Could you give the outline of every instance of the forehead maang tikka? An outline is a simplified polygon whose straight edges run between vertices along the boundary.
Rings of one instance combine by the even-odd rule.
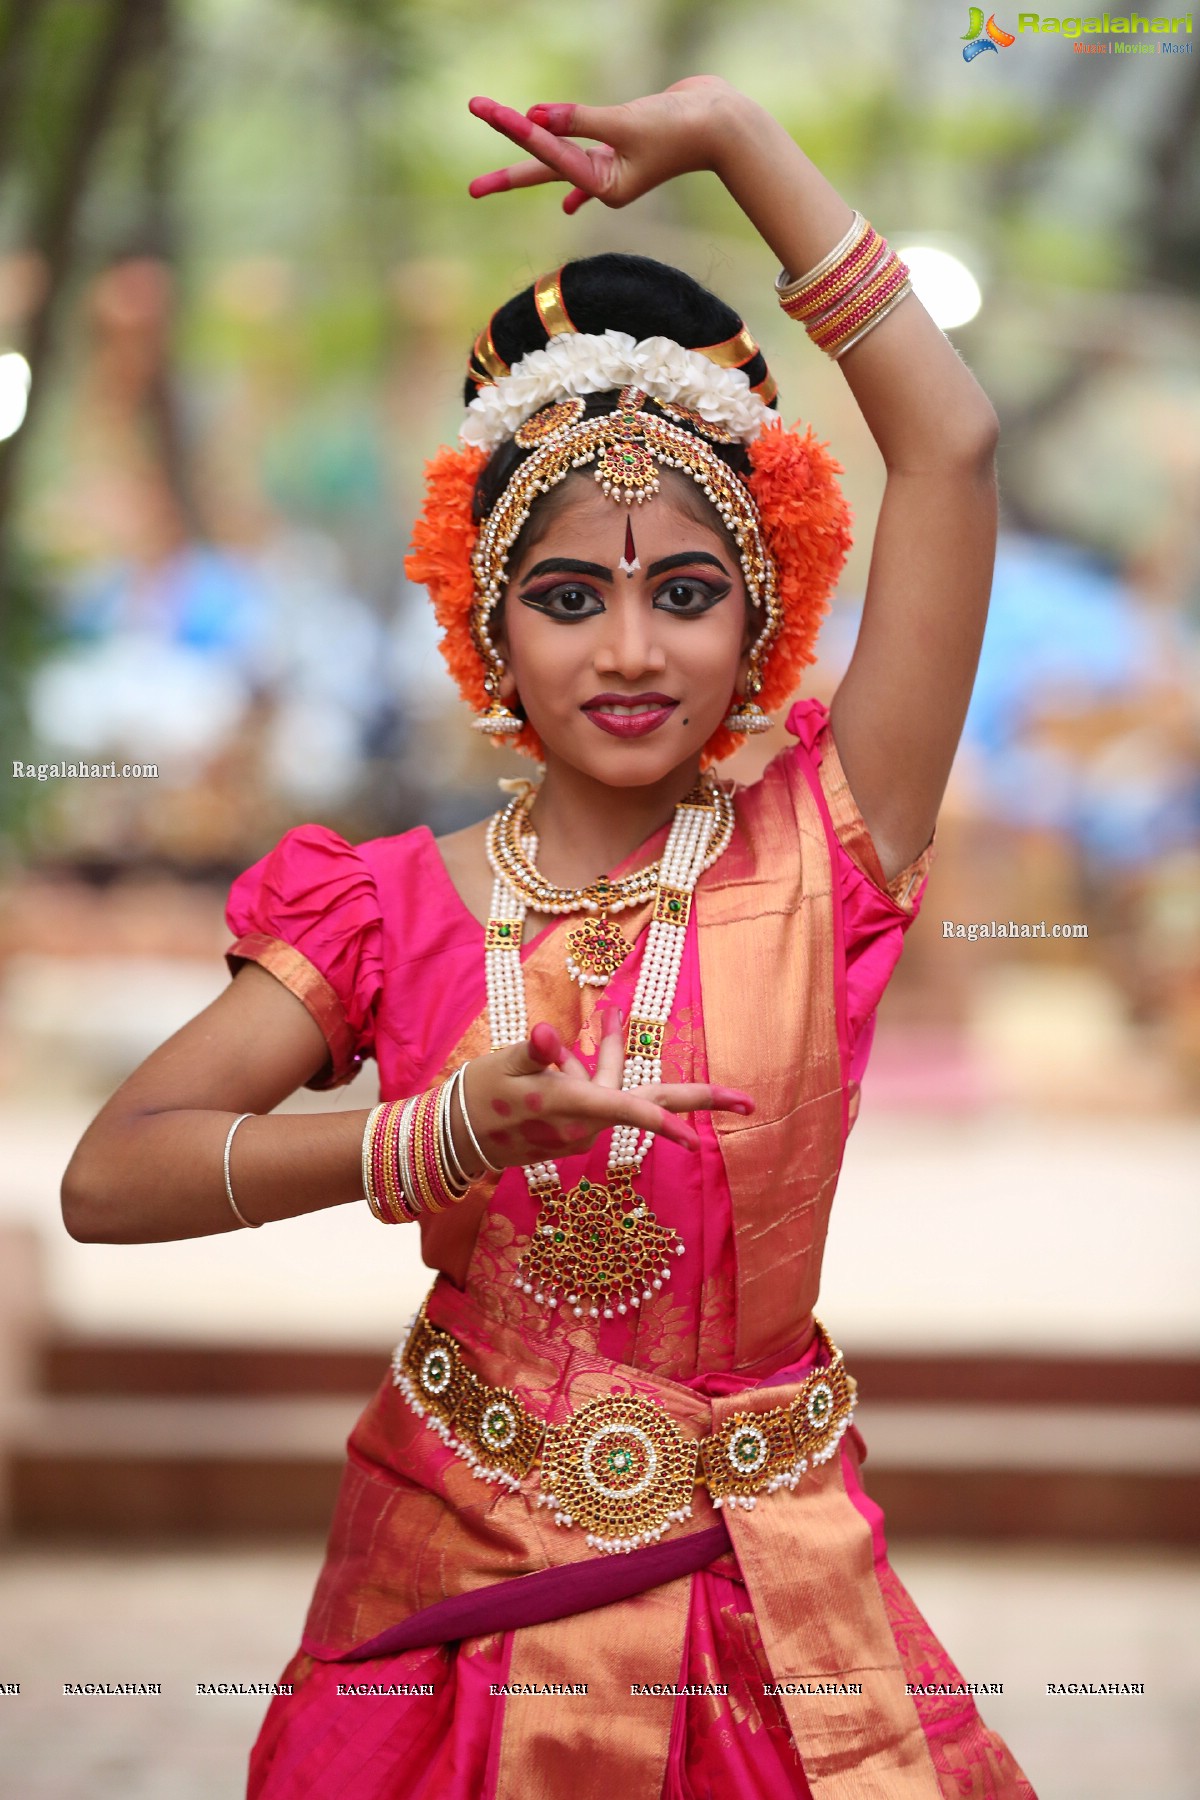
[[[587,417],[585,401],[578,395],[557,399],[525,420],[513,434],[516,445],[533,452],[521,462],[479,531],[472,556],[475,596],[470,615],[471,636],[484,668],[484,685],[491,699],[487,711],[473,722],[479,731],[509,736],[520,723],[497,698],[504,665],[490,638],[489,622],[506,586],[508,556],[537,499],[574,472],[591,465],[595,481],[614,503],[632,509],[660,492],[659,468],[674,469],[689,476],[700,487],[735,541],[748,596],[760,620],[745,684],[747,714],[758,712],[752,703],[762,684],[761,664],[782,623],[776,568],[766,545],[759,511],[749,488],[706,441],[731,442],[731,433],[692,410],[649,399],[646,391],[630,384],[621,390],[615,411]]]

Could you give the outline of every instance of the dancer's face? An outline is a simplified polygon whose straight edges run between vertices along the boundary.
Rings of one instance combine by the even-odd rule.
[[[695,757],[721,723],[748,672],[748,650],[761,623],[748,602],[740,567],[717,523],[697,523],[696,511],[710,511],[689,477],[663,470],[658,495],[638,505],[618,505],[586,474],[568,477],[541,533],[511,565],[501,622],[492,634],[506,665],[500,696],[508,702],[518,696],[547,753],[612,786],[650,785]],[[637,735],[616,735],[597,720],[596,696],[618,695],[632,703],[651,692],[672,702],[654,728]],[[628,574],[620,563],[632,551],[640,565]]]

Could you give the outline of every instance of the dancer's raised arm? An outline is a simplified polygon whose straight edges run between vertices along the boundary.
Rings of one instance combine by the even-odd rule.
[[[970,699],[986,617],[994,560],[997,511],[994,453],[1000,427],[986,394],[915,295],[910,293],[838,361],[886,464],[887,480],[872,550],[863,617],[852,661],[831,703],[831,722],[846,774],[889,878],[919,854],[932,834]],[[572,184],[563,207],[572,213],[590,197],[619,208],[681,173],[707,169],[717,174],[784,268],[795,277],[818,265],[845,235],[854,212],[780,124],[760,106],[715,77],[692,77],[657,95],[604,109],[558,102],[521,113],[487,99],[472,100],[472,112],[530,152],[530,160],[479,178],[470,185],[474,196],[559,180]],[[570,141],[572,135],[600,140],[588,150]]]

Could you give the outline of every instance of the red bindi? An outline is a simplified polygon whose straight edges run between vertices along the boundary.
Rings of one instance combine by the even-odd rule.
[[[624,552],[618,565],[631,580],[633,572],[641,566],[637,553],[632,530],[632,514],[627,514]]]

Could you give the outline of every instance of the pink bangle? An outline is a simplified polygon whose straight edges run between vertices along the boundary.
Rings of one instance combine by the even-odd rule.
[[[851,255],[861,240],[871,228],[861,212],[855,209],[849,226],[843,236],[819,262],[803,275],[794,278],[782,269],[775,285],[778,298],[782,304],[801,298],[820,280],[837,267],[847,256]]]
[[[451,1206],[462,1196],[454,1190],[450,1180],[444,1153],[445,1107],[449,1080],[439,1083],[432,1093],[427,1126],[428,1160],[426,1170],[427,1178],[439,1211]]]
[[[789,299],[781,299],[782,309],[793,319],[803,321],[827,307],[835,306],[846,295],[857,280],[868,272],[882,252],[886,253],[886,242],[873,226],[868,225],[866,232],[845,258],[818,281]]]
[[[880,239],[875,252],[866,267],[857,272],[854,279],[841,287],[829,304],[818,307],[805,322],[805,327],[811,336],[821,328],[823,324],[864,292],[895,258],[885,239]]]
[[[372,1213],[382,1224],[394,1224],[415,1218],[395,1178],[389,1152],[395,1140],[395,1123],[403,1102],[382,1102],[369,1115],[364,1132],[362,1159],[364,1193]]]
[[[383,1188],[389,1207],[398,1220],[415,1220],[416,1211],[400,1178],[396,1151],[401,1125],[404,1101],[395,1101],[390,1104],[380,1135],[380,1153]]]
[[[909,278],[909,269],[895,257],[865,290],[810,333],[812,340],[819,348],[829,351],[892,300]]]

